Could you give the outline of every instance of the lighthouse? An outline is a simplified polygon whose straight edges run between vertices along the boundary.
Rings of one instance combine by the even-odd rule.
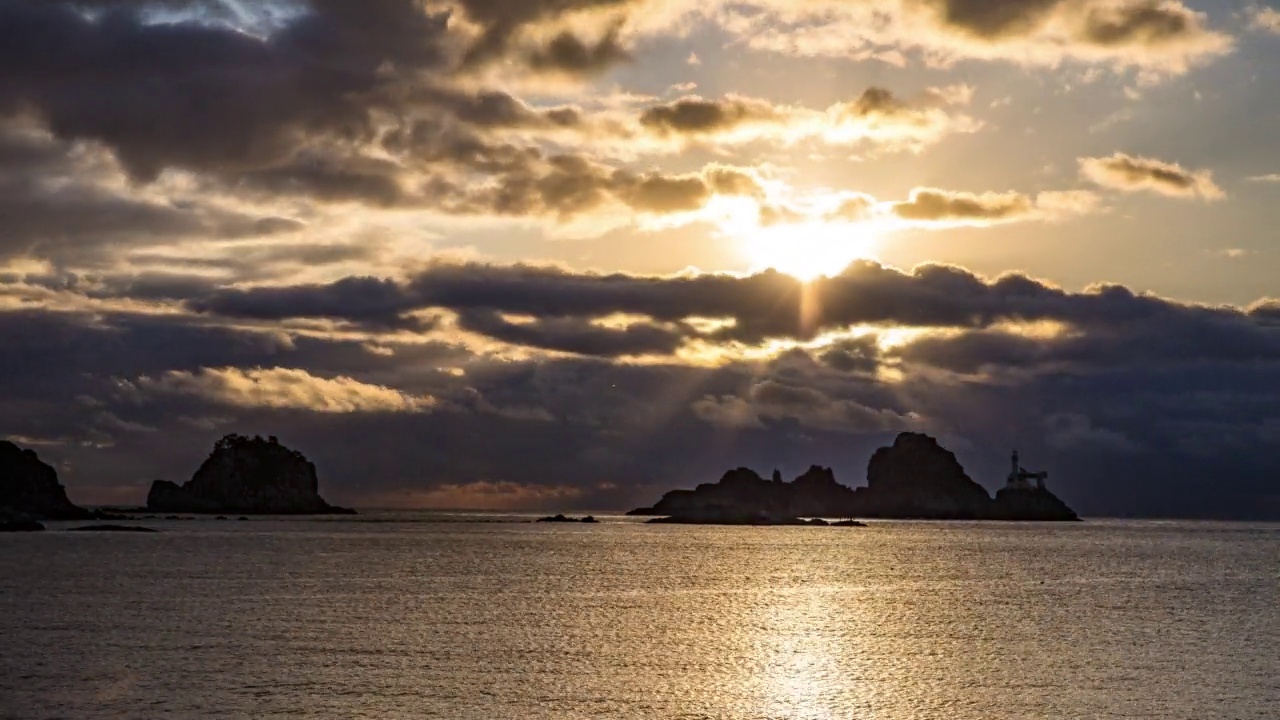
[[[1018,450],[1012,451],[1011,469],[1007,479],[1006,487],[1010,489],[1028,490],[1033,489],[1029,481],[1036,480],[1036,489],[1044,490],[1048,473],[1044,471],[1038,472],[1029,472],[1020,466]]]

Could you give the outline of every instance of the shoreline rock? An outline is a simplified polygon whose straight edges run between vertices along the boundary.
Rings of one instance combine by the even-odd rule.
[[[354,510],[330,505],[319,494],[315,466],[300,453],[283,446],[273,437],[268,438],[227,435],[216,443],[213,450],[188,482],[182,485],[162,480],[155,480],[148,495],[146,510],[153,513],[173,513],[234,515],[292,515],[355,514]]]

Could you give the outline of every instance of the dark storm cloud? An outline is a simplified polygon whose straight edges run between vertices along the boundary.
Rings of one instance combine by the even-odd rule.
[[[75,10],[74,3],[0,1],[0,108],[30,107],[59,137],[98,140],[112,147],[135,178],[150,179],[167,166],[232,172],[275,166],[287,160],[306,138],[318,135],[352,139],[371,138],[370,96],[403,72],[436,68],[442,60],[437,45],[445,29],[445,17],[428,15],[412,0],[360,3],[343,0],[315,0],[308,11],[265,40],[221,26],[186,23],[150,24],[134,9],[117,8],[93,19]]]

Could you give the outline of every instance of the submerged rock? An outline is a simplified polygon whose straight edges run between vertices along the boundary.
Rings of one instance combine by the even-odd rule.
[[[86,509],[78,507],[69,500],[54,468],[40,460],[34,451],[21,448],[9,441],[0,441],[0,514],[18,519],[75,520],[91,519],[94,514]]]
[[[155,481],[148,496],[147,509],[153,512],[184,513],[269,514],[355,514],[351,510],[330,505],[319,496],[315,466],[300,453],[278,443],[274,437],[268,438],[228,435],[218,441],[210,455],[186,484],[180,485],[166,481]]]

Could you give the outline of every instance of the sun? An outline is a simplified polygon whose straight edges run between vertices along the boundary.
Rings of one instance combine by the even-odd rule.
[[[744,234],[741,240],[754,272],[770,268],[805,281],[838,273],[855,260],[871,259],[878,243],[875,231],[864,223],[807,222],[754,228]]]

